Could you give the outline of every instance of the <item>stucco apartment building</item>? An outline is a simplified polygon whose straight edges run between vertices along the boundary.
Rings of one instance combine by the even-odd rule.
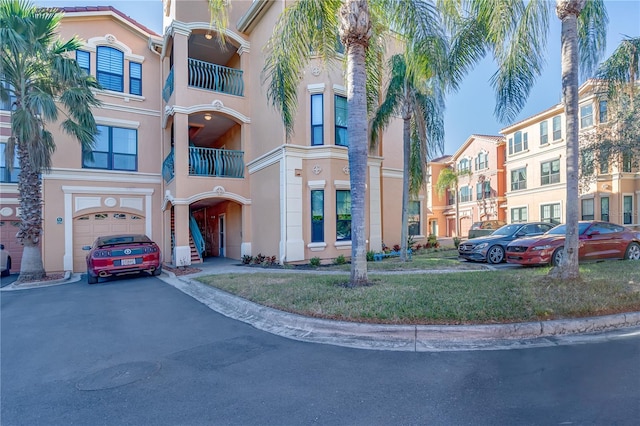
[[[474,134],[469,137],[452,156],[445,156],[434,160],[430,162],[431,181],[429,186],[430,198],[432,202],[430,206],[433,216],[429,218],[431,232],[435,235],[441,237],[450,237],[457,236],[466,237],[473,222],[488,220],[505,220],[506,199],[505,194],[505,144],[503,136],[485,135],[478,135]],[[435,189],[440,172],[446,167],[450,168],[456,172],[458,176],[457,194],[450,191],[440,196]],[[458,203],[458,235],[456,235],[456,194]]]
[[[566,161],[565,116],[563,104],[559,104],[501,130],[507,141],[506,168],[507,187],[508,222],[543,221],[562,223],[566,221]],[[581,167],[593,167],[597,175],[595,181],[583,189],[580,196],[580,220],[602,220],[626,225],[639,223],[640,197],[640,171],[629,158],[602,158],[582,146],[580,152]],[[579,115],[580,137],[608,121],[606,98],[596,92],[593,79],[580,86]]]
[[[43,175],[43,227],[42,250],[45,269],[49,272],[66,270],[85,271],[83,246],[91,244],[97,236],[122,233],[144,233],[160,244],[166,264],[187,265],[212,255],[238,259],[246,255],[276,256],[280,262],[297,262],[317,257],[327,260],[351,253],[350,199],[345,80],[340,64],[332,71],[313,59],[306,69],[299,86],[299,102],[293,137],[287,141],[280,116],[268,103],[261,76],[265,45],[286,1],[233,2],[223,47],[211,31],[207,1],[163,1],[164,35],[157,34],[112,7],[65,7],[59,35],[65,40],[77,34],[85,43],[75,56],[81,66],[104,86],[96,95],[103,103],[93,111],[100,130],[91,161],[84,160],[79,144],[51,124],[57,146],[51,172]],[[381,250],[383,240],[389,245],[399,243],[402,172],[401,122],[393,122],[368,161],[367,208],[368,250]],[[10,250],[17,270],[22,249],[14,236],[19,217],[16,169],[11,175],[3,168],[0,204],[2,241]],[[411,202],[410,230],[417,242],[427,237],[425,195]],[[0,153],[10,133],[10,106],[5,104],[0,112]]]

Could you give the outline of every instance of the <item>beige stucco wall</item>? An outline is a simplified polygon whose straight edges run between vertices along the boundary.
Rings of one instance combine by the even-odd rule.
[[[281,238],[281,218],[280,195],[279,185],[280,179],[280,164],[279,162],[255,172],[251,176],[252,183],[251,191],[252,209],[253,213],[252,222],[252,234],[254,238],[252,242],[252,255],[256,256],[259,252],[266,256],[271,256],[276,255],[280,261],[279,250],[279,245]]]

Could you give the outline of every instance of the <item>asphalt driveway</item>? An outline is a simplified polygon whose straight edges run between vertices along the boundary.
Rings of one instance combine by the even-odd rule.
[[[634,424],[640,416],[640,335],[589,344],[505,351],[418,353],[369,351],[294,341],[275,336],[222,316],[169,285],[153,277],[123,278],[90,287],[83,281],[51,287],[1,293],[1,419],[3,425],[202,425],[219,424],[255,425],[346,424],[353,425],[400,424]]]

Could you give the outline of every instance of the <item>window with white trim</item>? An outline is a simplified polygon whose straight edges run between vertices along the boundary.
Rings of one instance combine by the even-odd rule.
[[[336,241],[351,241],[351,194],[350,190],[336,190]]]
[[[527,176],[526,167],[521,168],[517,169],[511,171],[511,190],[513,191],[525,189],[527,188]]]
[[[513,138],[509,138],[509,155],[524,151],[528,150],[528,133],[526,132],[518,131],[514,134]]]
[[[562,138],[561,117],[562,116],[558,115],[554,117],[553,117],[552,121],[553,131],[553,141],[556,141],[561,139]]]
[[[335,95],[334,115],[335,117],[335,144],[341,146],[349,146],[348,138],[347,133],[347,98],[343,96],[339,95]]]
[[[546,185],[560,182],[560,159],[550,161],[541,163],[541,185]]]
[[[311,190],[311,242],[324,242],[324,190]]]
[[[600,206],[601,220],[604,221],[609,221],[609,197],[602,197],[600,200]]]
[[[594,212],[594,199],[592,198],[588,198],[590,199],[585,199],[581,200],[581,220],[594,220],[595,217]]]
[[[129,62],[129,93],[135,95],[142,96],[142,64],[134,62]]]
[[[78,64],[79,68],[80,68],[85,71],[87,75],[90,75],[90,52],[81,50],[76,50],[76,60]]]
[[[409,201],[408,210],[408,234],[412,236],[421,235],[420,229],[421,217],[420,205],[420,201]]]
[[[541,221],[556,224],[561,224],[561,211],[559,202],[552,204],[545,204],[540,206],[541,210]]]
[[[97,80],[104,89],[119,92],[124,92],[124,53],[117,49],[107,46],[97,46]]]
[[[624,196],[623,197],[623,224],[632,224],[633,210],[633,196],[630,196],[626,195]]]
[[[599,122],[602,123],[606,123],[608,120],[608,104],[606,100],[601,100],[599,103]]]
[[[589,103],[591,104],[584,105],[580,107],[580,128],[583,129],[589,127],[593,125],[593,104]]]
[[[85,151],[83,154],[83,168],[91,168],[113,170],[137,171],[137,130],[131,129],[98,125],[98,133],[95,139],[93,151]]]
[[[460,202],[467,202],[472,201],[472,191],[470,187],[464,187],[460,188]]]
[[[313,146],[324,145],[323,126],[323,94],[312,94],[311,97],[311,145]]]
[[[527,222],[528,220],[528,212],[527,207],[516,207],[518,208],[513,208],[510,210],[511,216],[511,223],[516,223]]]
[[[540,122],[540,145],[544,145],[548,143],[548,121],[544,121]]]

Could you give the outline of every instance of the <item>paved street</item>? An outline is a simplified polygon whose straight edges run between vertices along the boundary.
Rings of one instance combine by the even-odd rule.
[[[1,425],[203,425],[207,424],[268,425],[333,424],[363,425],[418,424],[442,425],[551,424],[636,424],[640,414],[640,338],[637,327],[635,335],[579,345],[500,351],[442,352],[381,352],[299,342],[275,336],[222,316],[160,280],[150,277],[118,279],[91,287],[83,281],[52,287],[1,293]]]

